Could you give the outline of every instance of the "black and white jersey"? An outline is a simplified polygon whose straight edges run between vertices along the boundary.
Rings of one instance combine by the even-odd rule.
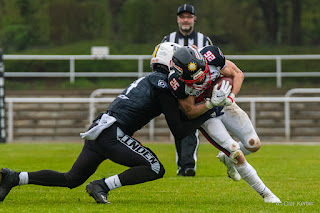
[[[173,42],[178,44],[182,46],[188,46],[195,45],[199,48],[210,45],[213,45],[211,40],[210,39],[210,38],[199,32],[196,32],[194,31],[189,35],[184,36],[180,31],[175,31],[177,32],[173,32],[168,35],[165,36],[161,42],[161,43],[166,42]]]
[[[198,118],[190,120],[185,120],[181,117],[181,113],[179,110],[177,101],[168,88],[168,78],[166,73],[162,72],[152,72],[152,73],[144,77],[139,78],[134,82],[119,95],[117,97],[108,107],[107,112],[114,117],[115,117],[119,126],[126,134],[131,135],[145,125],[151,120],[162,113],[164,114],[169,127],[173,135],[178,138],[183,138],[194,131],[206,120],[210,117],[210,112]]]
[[[208,63],[210,70],[206,75],[205,79],[202,83],[198,84],[187,85],[180,77],[180,75],[174,71],[170,72],[169,77],[169,88],[178,99],[182,99],[186,98],[190,95],[198,97],[205,91],[205,90],[198,89],[201,88],[205,89],[210,87],[206,87],[203,85],[209,85],[207,81],[211,81],[210,84],[217,78],[220,76],[220,70],[224,68],[225,64],[225,58],[221,51],[218,47],[214,46],[207,46],[201,49],[200,48],[200,53],[205,57]]]

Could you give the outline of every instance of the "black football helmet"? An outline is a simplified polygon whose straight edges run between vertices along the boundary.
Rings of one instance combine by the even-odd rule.
[[[199,53],[199,51],[191,47],[181,47],[174,53],[172,58],[173,64],[173,68],[180,76],[183,81],[190,85],[191,84],[195,84],[200,82],[198,81],[204,80],[206,74],[209,70],[208,64],[207,63],[203,56]]]

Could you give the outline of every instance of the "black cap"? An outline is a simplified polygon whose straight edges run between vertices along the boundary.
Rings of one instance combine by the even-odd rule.
[[[177,15],[181,14],[183,12],[188,12],[194,15],[195,15],[195,13],[194,6],[187,4],[183,4],[185,5],[180,6],[177,11]]]

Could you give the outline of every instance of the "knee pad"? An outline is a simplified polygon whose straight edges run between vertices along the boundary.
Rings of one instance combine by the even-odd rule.
[[[259,150],[261,146],[261,142],[259,138],[250,138],[245,147],[248,150],[252,152],[255,152]]]
[[[234,151],[240,150],[240,147],[238,142],[232,141],[234,142],[230,143],[230,148],[229,148],[231,152],[236,152]]]

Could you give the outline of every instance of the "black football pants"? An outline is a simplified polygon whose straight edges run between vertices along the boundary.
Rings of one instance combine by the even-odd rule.
[[[83,148],[80,154],[70,170],[69,172],[63,173],[51,170],[43,170],[35,172],[29,172],[29,184],[32,184],[48,186],[56,186],[74,188],[82,184],[95,172],[98,167],[104,160],[109,159],[114,162],[131,168],[118,175],[122,186],[136,184],[154,180],[163,177],[165,171],[163,166],[154,153],[148,148],[141,145],[138,141],[122,132],[116,123],[104,130],[95,141],[85,141]]]

